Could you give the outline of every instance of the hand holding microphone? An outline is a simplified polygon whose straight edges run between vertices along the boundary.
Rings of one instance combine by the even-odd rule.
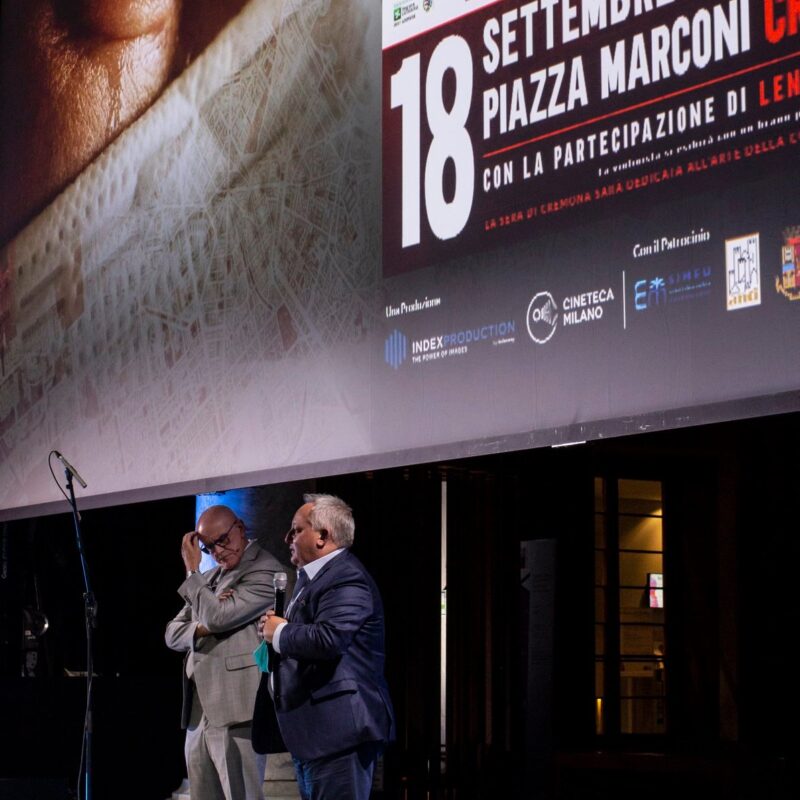
[[[278,572],[274,574],[273,583],[275,595],[274,608],[267,611],[265,615],[260,618],[258,628],[259,635],[267,642],[271,643],[275,630],[279,624],[286,621],[283,617],[285,605],[285,597],[287,582],[287,575],[283,572]]]
[[[275,572],[273,582],[275,597],[274,606],[275,615],[283,617],[285,608],[285,598],[287,583],[287,574],[283,572]]]

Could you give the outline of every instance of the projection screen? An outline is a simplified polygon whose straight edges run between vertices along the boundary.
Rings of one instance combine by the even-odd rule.
[[[51,449],[63,453],[89,483],[78,499],[86,507],[584,440],[800,409],[800,6],[793,0],[534,0],[530,2],[475,0],[251,0],[190,66],[34,220],[4,244],[0,266],[0,519],[64,509],[47,466]]]

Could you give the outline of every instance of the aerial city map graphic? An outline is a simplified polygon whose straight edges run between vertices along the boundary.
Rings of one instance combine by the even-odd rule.
[[[324,458],[331,429],[358,442],[361,436],[346,409],[354,403],[336,372],[325,373],[330,349],[362,339],[369,312],[366,293],[374,286],[377,218],[364,209],[379,174],[365,111],[369,98],[364,67],[364,4],[348,0],[251,3],[152,108],[2,253],[0,324],[0,502],[15,505],[57,499],[46,468],[47,451],[56,446],[84,467],[92,491],[106,491],[257,469],[264,465]],[[326,418],[306,414],[310,407],[327,409]]]

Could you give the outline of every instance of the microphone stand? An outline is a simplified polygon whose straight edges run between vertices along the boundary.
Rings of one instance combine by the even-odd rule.
[[[87,651],[87,664],[86,707],[82,747],[82,768],[84,779],[84,800],[92,800],[92,743],[93,727],[92,718],[93,702],[92,683],[94,671],[93,662],[93,630],[97,625],[97,606],[95,597],[90,584],[89,573],[82,540],[80,517],[74,492],[72,471],[65,468],[65,473],[71,506],[84,585],[84,607]],[[80,772],[78,791],[80,797]]]

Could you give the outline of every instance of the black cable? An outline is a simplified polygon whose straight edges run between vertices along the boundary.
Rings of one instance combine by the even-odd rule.
[[[53,470],[51,461],[53,456],[58,452],[52,449],[48,455],[48,466],[54,481],[58,487],[64,497],[67,501],[71,505],[70,499],[64,490],[61,486]]]

